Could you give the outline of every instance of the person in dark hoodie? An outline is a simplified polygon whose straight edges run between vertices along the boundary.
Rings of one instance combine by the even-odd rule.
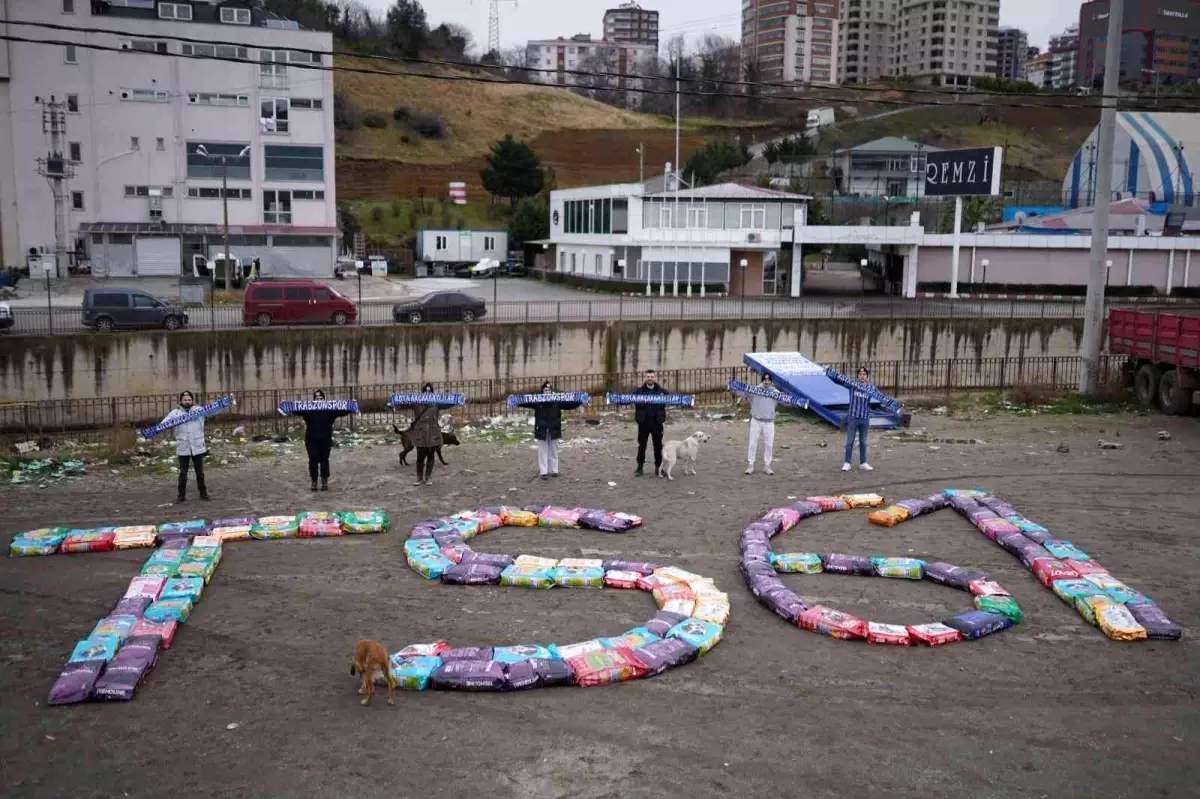
[[[305,440],[312,491],[318,491],[318,477],[320,481],[320,490],[327,490],[330,471],[329,459],[332,445],[332,434],[335,421],[342,416],[348,415],[351,411],[313,410],[296,412],[295,415],[301,417],[306,425]],[[318,388],[313,394],[312,400],[326,400],[326,395]]]
[[[635,403],[635,419],[638,429],[638,445],[635,476],[643,476],[647,444],[652,439],[655,469],[655,476],[659,475],[662,459],[663,435],[666,418],[666,406],[657,404]],[[656,372],[651,369],[645,371],[644,383],[634,392],[640,394],[662,394],[669,393],[658,383]]]
[[[407,431],[413,445],[417,448],[415,486],[432,485],[432,474],[434,463],[435,449],[443,444],[441,428],[439,424],[440,406],[433,403],[413,406],[401,406],[410,408],[415,415]],[[433,393],[434,389],[432,383],[427,382],[422,386],[421,393]]]
[[[558,442],[562,437],[562,411],[580,408],[581,402],[541,402],[539,403],[522,403],[520,407],[532,409],[535,415],[534,436],[538,452],[538,461],[541,480],[559,476]],[[541,385],[541,393],[554,393],[554,388],[548,380]]]

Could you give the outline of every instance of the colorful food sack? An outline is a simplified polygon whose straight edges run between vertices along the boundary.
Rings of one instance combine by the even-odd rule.
[[[172,599],[168,600],[159,598],[145,612],[145,619],[155,622],[175,621],[181,623],[186,621],[193,607],[193,601],[186,598]]]
[[[219,539],[223,542],[250,540],[251,534],[252,524],[248,524],[241,526],[215,527],[211,530],[211,534]]]
[[[668,669],[687,664],[695,660],[700,654],[697,648],[683,638],[667,638],[654,640],[632,650],[632,654],[648,675],[657,675]]]
[[[1028,546],[1040,546],[1035,543],[1019,532],[998,535],[993,541],[1010,554],[1019,557],[1022,549]],[[1049,553],[1043,549],[1043,557],[1050,557]]]
[[[604,574],[603,582],[605,587],[625,589],[638,589],[638,581],[642,575],[636,572],[612,570],[606,570]]]
[[[1017,546],[1016,554],[1024,566],[1031,569],[1033,562],[1039,559],[1052,559],[1052,557],[1044,547],[1036,543],[1029,540],[1025,540]]]
[[[187,548],[160,548],[151,554],[146,563],[163,563],[177,565],[182,561]]]
[[[1094,626],[1098,626],[1098,621],[1097,610],[1113,602],[1106,594],[1101,593],[1099,594],[1083,597],[1076,601],[1074,607],[1087,622]]]
[[[867,622],[849,614],[820,605],[816,605],[801,614],[797,622],[802,628],[839,639],[865,639],[867,632]]]
[[[644,626],[632,628],[619,636],[599,639],[606,649],[623,647],[632,650],[663,638],[652,633]]]
[[[712,598],[698,598],[692,616],[696,618],[723,626],[727,623],[732,609],[727,598],[723,600]]]
[[[822,512],[821,506],[817,503],[806,500],[801,500],[791,504],[790,507],[800,513],[802,519],[809,518],[818,515]]]
[[[506,508],[501,516],[505,526],[524,527],[533,527],[538,526],[539,518],[537,513],[515,508]]]
[[[975,640],[990,634],[1010,628],[1013,624],[1012,620],[1001,614],[976,610],[963,613],[945,620],[942,623],[960,632],[966,640]]]
[[[1090,556],[1076,547],[1071,542],[1063,540],[1049,540],[1042,544],[1049,552],[1051,556],[1063,560],[1069,559],[1082,561],[1086,560],[1090,560]]]
[[[790,573],[816,574],[822,572],[823,567],[820,555],[813,553],[784,553],[780,554],[770,553],[769,562],[777,572]]]
[[[813,503],[820,507],[822,512],[846,511],[850,507],[843,497],[821,496],[813,496],[806,499],[807,502]]]
[[[1011,596],[993,595],[977,595],[974,599],[976,610],[999,614],[1007,617],[1015,624],[1021,623],[1023,619],[1022,613],[1018,604]]]
[[[49,705],[73,704],[85,701],[90,697],[95,684],[106,664],[105,660],[98,659],[84,661],[68,662],[51,688],[47,701]]]
[[[408,565],[427,579],[439,579],[446,571],[455,566],[454,562],[439,553],[435,555],[423,555],[419,557],[408,557]]]
[[[119,527],[114,529],[114,548],[119,550],[154,546],[156,542],[156,528],[151,524],[150,526],[135,526]]]
[[[461,562],[464,557],[471,551],[469,545],[460,537],[456,536],[452,539],[447,538],[440,542],[441,548],[441,554],[456,564]]]
[[[560,561],[554,572],[556,585],[566,587],[602,588],[604,584],[604,576],[603,561],[599,559],[568,558]]]
[[[440,663],[429,676],[434,689],[475,691],[500,690],[505,680],[503,664],[488,660],[460,660]]]
[[[390,521],[385,512],[379,509],[367,511],[349,511],[336,514],[345,534],[374,534],[386,532],[390,526]]]
[[[124,597],[120,599],[109,615],[111,616],[128,615],[140,619],[144,614],[145,609],[154,601],[151,597],[141,596],[143,597]]]
[[[870,508],[882,506],[884,502],[884,498],[876,493],[860,493],[856,494],[845,494],[840,497],[845,501],[850,508]]]
[[[1030,568],[1044,586],[1050,588],[1054,581],[1062,579],[1077,579],[1080,575],[1075,570],[1065,563],[1053,558],[1038,558],[1031,563]]]
[[[1055,540],[1053,536],[1046,528],[1019,515],[1005,517],[1015,525],[1022,534],[1039,544],[1044,544],[1048,541]]]
[[[137,577],[132,580],[124,595],[124,598],[147,597],[152,600],[158,598],[165,583],[165,580],[161,578]]]
[[[48,555],[56,553],[69,532],[68,528],[42,528],[21,533],[14,537],[10,545],[10,557]]]
[[[1127,641],[1142,640],[1147,639],[1147,632],[1124,605],[1115,602],[1103,603],[1093,601],[1093,608],[1097,623],[1106,636],[1113,640]]]
[[[438,657],[445,652],[451,649],[446,641],[438,641],[436,642],[421,644],[413,644],[406,647],[391,655],[392,661],[415,657]]]
[[[553,654],[549,648],[541,645],[512,645],[494,647],[492,659],[502,663],[513,663],[537,659],[553,659]]]
[[[159,598],[164,599],[191,599],[194,604],[200,597],[203,591],[204,581],[201,577],[178,577],[166,580]]]
[[[504,680],[499,690],[506,691],[516,691],[532,689],[538,687],[541,683],[537,668],[529,661],[518,661],[520,662],[506,663],[502,664],[504,672]]]
[[[576,684],[585,688],[634,679],[644,676],[648,672],[628,648],[601,649],[565,659],[573,673]]]
[[[968,589],[974,596],[1012,596],[1004,588],[994,581],[977,579],[968,581]]]
[[[457,585],[473,585],[500,584],[502,568],[494,565],[476,563],[466,564],[461,563],[448,568],[441,576],[441,580],[444,584]]]
[[[455,514],[455,518],[466,519],[470,519],[475,522],[476,534],[482,534],[499,528],[505,525],[502,516],[498,513],[494,513],[484,509],[472,511],[465,511]]]
[[[696,595],[692,588],[687,583],[670,583],[672,584],[661,585],[653,590],[652,594],[657,605],[662,608],[669,602],[676,600],[695,603]]]
[[[1091,583],[1102,592],[1107,594],[1110,589],[1118,587],[1127,587],[1107,572],[1095,572],[1084,576],[1084,579]]]
[[[586,509],[575,509],[580,514],[578,523],[581,528],[614,533],[625,533],[634,526],[631,520],[618,514],[602,510]]]
[[[907,628],[902,625],[896,625],[873,622],[867,622],[867,642],[873,644],[903,646],[911,646],[912,642]]]
[[[175,570],[176,576],[181,577],[193,577],[202,578],[207,584],[215,570],[216,563],[215,560],[191,560],[181,562]]]
[[[123,640],[130,635],[139,618],[134,615],[115,615],[106,617],[98,621],[89,638],[106,637],[110,636],[115,637],[119,640]]]
[[[108,661],[114,656],[120,643],[120,639],[112,634],[104,636],[95,636],[79,641],[73,651],[67,663],[76,663],[86,661]]]
[[[140,577],[164,580],[173,576],[175,576],[178,564],[171,564],[148,561],[142,568],[139,573]]]
[[[892,527],[909,519],[912,514],[908,509],[898,504],[874,511],[867,516],[868,522],[879,526]]]
[[[599,639],[591,639],[589,640],[561,646],[552,644],[549,648],[554,659],[564,661],[583,654],[600,651],[605,648],[603,642]]]
[[[956,497],[969,498],[978,500],[989,496],[987,490],[981,488],[971,489],[955,489],[947,488],[942,491],[943,495],[951,499]]]
[[[461,564],[481,564],[485,565],[496,566],[502,569],[512,564],[513,559],[510,555],[499,553],[482,553],[471,550],[463,554],[459,562]]]
[[[556,567],[550,567],[531,565],[522,565],[516,562],[503,569],[500,578],[500,585],[541,589],[553,588],[556,583]]]
[[[162,649],[170,648],[174,635],[178,627],[178,622],[173,620],[162,622],[154,622],[143,618],[138,620],[132,632],[131,636],[157,635],[160,639]]]
[[[426,557],[441,556],[441,547],[433,538],[411,539],[405,541],[404,546],[405,554],[407,559]]]
[[[1134,589],[1117,580],[1114,579],[1104,587],[1104,592],[1115,602],[1120,604],[1141,603],[1152,601],[1150,599]],[[1091,580],[1095,575],[1085,578]]]
[[[778,521],[778,532],[786,532],[793,528],[801,519],[800,512],[790,507],[780,507],[768,511],[762,519],[767,520]]]
[[[451,662],[463,660],[484,661],[488,661],[492,660],[494,651],[492,647],[462,647],[447,650],[439,655],[444,662]]]
[[[1015,533],[1021,532],[1015,525],[1005,519],[999,517],[980,520],[977,524],[977,528],[987,537],[994,540],[998,536],[1002,534]]]
[[[435,656],[415,656],[391,661],[391,675],[396,679],[399,689],[409,691],[421,691],[427,688],[433,674],[442,664],[442,660]]]
[[[831,553],[822,553],[821,557],[823,570],[830,573],[847,575],[872,576],[876,573],[870,557]]]
[[[1057,596],[1073,608],[1077,601],[1094,596],[1107,596],[1092,583],[1082,578],[1078,579],[1058,580],[1053,583],[1052,590]]]
[[[114,543],[115,535],[112,528],[101,528],[92,530],[72,530],[67,533],[59,546],[59,552],[64,553],[74,553],[112,551],[115,547]]]
[[[523,554],[514,559],[514,565],[521,566],[529,566],[552,569],[557,567],[559,561],[556,559]]]
[[[870,560],[876,576],[917,580],[923,579],[924,563],[921,559],[899,557],[872,557]]]
[[[345,534],[341,521],[337,514],[329,512],[321,512],[305,511],[298,515],[297,533],[299,537],[326,537],[339,536]]]
[[[580,514],[574,510],[552,506],[546,506],[538,515],[538,525],[544,527],[567,528],[575,528],[579,526]]]
[[[450,528],[450,532],[457,535],[465,541],[473,538],[480,532],[478,522],[473,518],[455,518],[451,520]],[[436,538],[439,533],[435,533]]]
[[[958,630],[938,622],[919,625],[911,625],[906,628],[913,640],[926,644],[932,647],[962,641],[962,635]]]
[[[649,575],[661,567],[655,564],[640,562],[634,562],[619,560],[607,560],[602,564],[606,571],[636,572],[640,575]]]
[[[786,586],[781,583],[767,590],[759,597],[759,601],[782,618],[791,623],[797,623],[801,615],[807,611],[808,607],[799,596]]]
[[[189,547],[193,536],[176,535],[164,538],[160,535],[158,537],[160,551],[165,550],[185,550]]]
[[[695,618],[686,618],[670,629],[667,634],[666,638],[679,638],[696,647],[701,655],[705,654],[720,641],[723,634],[723,626]]]
[[[259,518],[251,528],[251,536],[256,539],[275,539],[296,537],[298,533],[298,523],[295,516],[268,516]]]
[[[688,617],[669,611],[660,610],[647,622],[643,626],[654,635],[664,639],[670,630]]]
[[[1087,578],[1093,575],[1108,573],[1106,569],[1098,563],[1093,560],[1069,560],[1064,562],[1077,572],[1083,578]]]
[[[987,576],[979,572],[943,562],[926,562],[923,569],[925,578],[936,583],[964,590],[969,590],[969,585],[972,580],[984,580]]]
[[[155,664],[160,641],[158,636],[134,636],[127,639],[107,665],[103,673],[95,683],[92,695],[95,699],[122,701],[131,700],[138,685]]]
[[[1136,622],[1145,629],[1147,638],[1161,640],[1180,640],[1182,633],[1181,627],[1170,620],[1158,606],[1151,602],[1142,602],[1140,603],[1130,603],[1125,606]]]

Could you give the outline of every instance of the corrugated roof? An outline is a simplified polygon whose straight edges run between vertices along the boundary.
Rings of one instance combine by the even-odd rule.
[[[657,197],[687,199],[711,199],[752,200],[757,199],[768,200],[789,200],[798,201],[811,199],[811,196],[732,183],[723,183],[691,189],[659,192],[646,196]]]
[[[839,153],[851,152],[856,153],[883,152],[892,153],[905,153],[916,152],[918,148],[923,152],[937,152],[944,149],[905,138],[889,136],[878,139],[851,148],[835,151]]]

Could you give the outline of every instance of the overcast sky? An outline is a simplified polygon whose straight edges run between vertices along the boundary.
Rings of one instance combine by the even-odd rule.
[[[527,40],[565,37],[578,33],[589,33],[598,38],[602,35],[602,18],[605,10],[619,6],[625,0],[516,0],[500,0],[500,32],[502,49],[524,44]],[[680,32],[697,39],[709,31],[736,38],[740,35],[740,0],[639,0],[642,7],[660,11],[661,38],[665,40]],[[1001,25],[1023,28],[1030,34],[1030,43],[1045,49],[1050,36],[1061,32],[1069,23],[1078,21],[1080,0],[1001,0]],[[473,32],[477,49],[482,51],[487,45],[489,0],[421,0],[431,24],[453,22],[466,26]],[[383,11],[392,4],[391,0],[366,0],[368,5]]]

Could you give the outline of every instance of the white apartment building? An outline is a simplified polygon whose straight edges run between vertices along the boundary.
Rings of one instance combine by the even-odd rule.
[[[578,34],[568,39],[536,40],[527,42],[526,59],[528,67],[554,71],[533,73],[541,82],[569,86],[587,86],[593,88],[608,88],[616,90],[641,88],[643,81],[636,79],[592,77],[570,73],[599,71],[626,74],[645,74],[652,71],[651,67],[657,56],[657,46],[652,44],[595,40],[588,34]],[[633,91],[626,99],[626,104],[631,107],[640,106],[641,94]]]
[[[744,76],[751,64],[757,81],[774,84],[809,83],[833,85],[839,82],[839,0],[742,0],[741,55]]]
[[[260,0],[0,0],[0,29],[14,36],[79,43],[67,46],[0,41],[0,237],[4,264],[23,264],[29,250],[55,251],[54,206],[50,187],[36,163],[51,150],[38,98],[65,103],[65,129],[61,149],[74,174],[67,182],[63,223],[71,256],[90,259],[95,274],[114,276],[178,275],[191,272],[194,260],[215,255],[223,248],[222,155],[226,159],[231,252],[245,259],[260,257],[264,275],[332,275],[336,250],[337,228],[333,141],[333,73],[302,66],[330,62],[332,35],[305,30],[264,10]],[[101,32],[55,30],[13,23],[50,23]],[[108,47],[113,51],[88,49],[84,45]]]
[[[1079,45],[1079,31],[1078,24],[1073,23],[1061,34],[1051,37],[1048,50],[1051,60],[1046,86],[1056,89],[1066,89],[1076,85],[1077,71],[1077,53]]]
[[[855,83],[868,83],[890,74],[890,58],[896,26],[899,0],[842,0],[840,4],[838,72],[844,82]]]

